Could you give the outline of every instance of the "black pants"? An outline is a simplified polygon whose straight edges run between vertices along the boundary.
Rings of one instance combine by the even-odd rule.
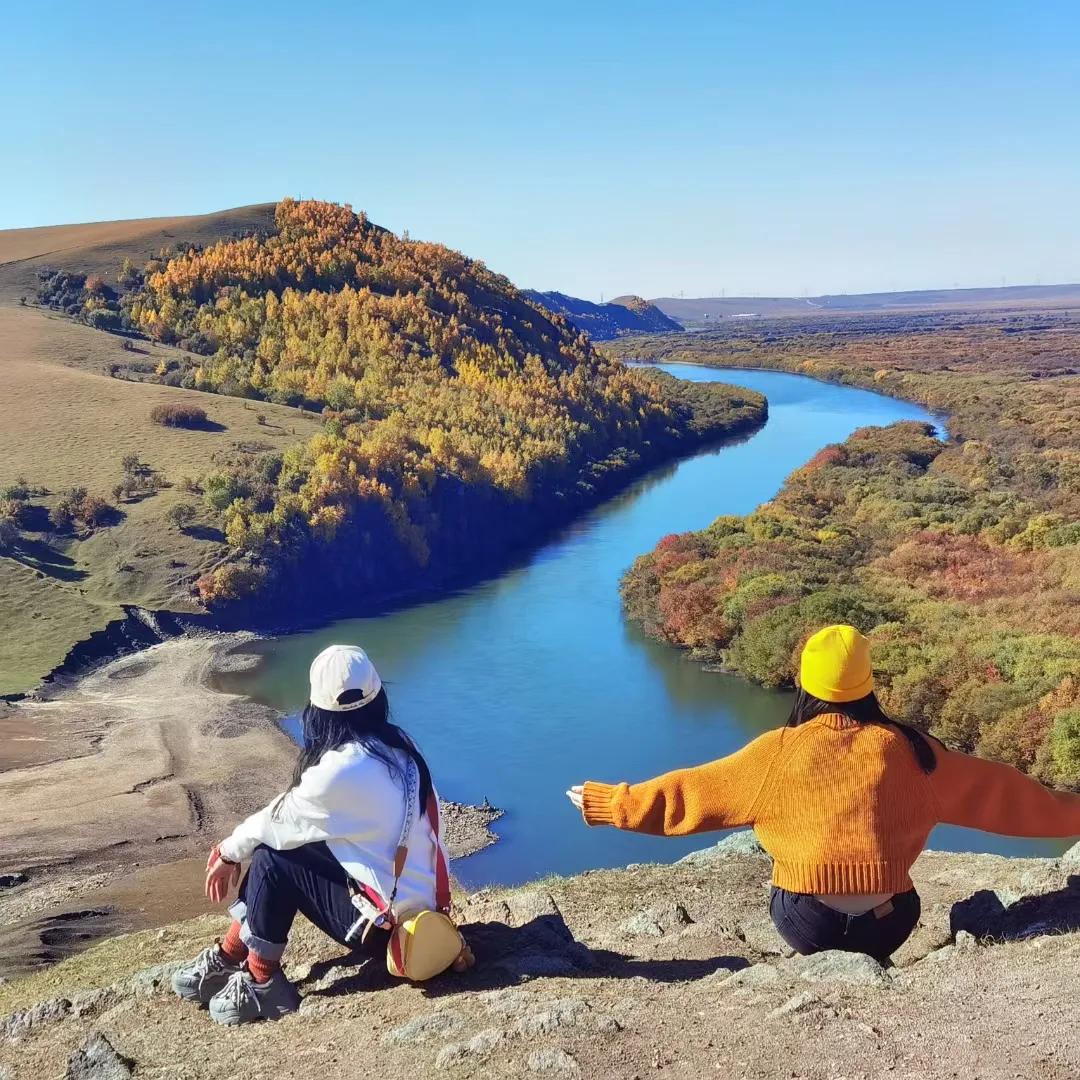
[[[907,939],[917,924],[921,913],[920,899],[915,889],[893,896],[891,912],[878,914],[873,911],[860,915],[849,915],[829,907],[811,895],[790,892],[773,886],[770,900],[770,913],[777,930],[787,943],[800,954],[806,955],[832,949],[864,953],[884,963]]]
[[[252,951],[268,960],[279,960],[283,954],[294,918],[298,912],[333,939],[344,945],[346,934],[360,914],[351,902],[348,876],[323,841],[280,852],[261,844],[254,852],[247,872],[241,884],[238,899],[230,908],[230,913],[242,924],[241,938]],[[363,952],[372,954],[386,944],[387,932],[373,929],[362,947]],[[360,942],[357,938],[349,946],[360,949]]]

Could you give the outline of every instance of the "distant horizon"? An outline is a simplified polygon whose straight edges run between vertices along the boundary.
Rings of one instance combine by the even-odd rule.
[[[519,289],[537,292],[558,292],[596,303],[609,303],[621,296],[638,296],[651,302],[659,300],[787,300],[810,299],[828,296],[860,296],[902,293],[937,292],[1000,289],[1080,287],[1080,274],[1075,281],[1011,281],[977,284],[923,285],[899,287],[828,291],[796,294],[773,291],[752,293],[727,291],[720,293],[686,295],[685,290],[648,295],[638,290],[618,292],[601,291],[592,295],[572,292],[560,286],[540,288],[507,276]],[[267,199],[246,202],[227,207],[178,213],[154,213],[132,217],[61,221],[42,224],[3,226],[0,232],[50,228],[58,228],[114,222],[209,216],[248,206],[271,205],[281,199]],[[496,272],[506,273],[478,253],[462,251],[467,257],[483,262]],[[364,209],[346,199],[330,199],[339,203],[350,203],[358,213]],[[445,244],[436,237],[413,237],[414,239]],[[385,225],[369,213],[368,217],[374,224]]]
[[[1056,0],[1031,9],[996,0],[973,7],[914,0],[902,8],[777,0],[754,6],[675,0],[663,7],[552,0],[542,8],[468,0],[451,8],[426,1],[386,10],[334,0],[300,11],[286,0],[240,0],[226,7],[198,0],[178,8],[58,0],[45,11],[24,4],[8,11],[0,47],[0,94],[29,104],[0,115],[0,142],[9,165],[0,176],[0,228],[191,214],[300,194],[350,203],[384,226],[461,250],[525,287],[574,295],[799,297],[1080,281],[1080,78],[1080,6]]]

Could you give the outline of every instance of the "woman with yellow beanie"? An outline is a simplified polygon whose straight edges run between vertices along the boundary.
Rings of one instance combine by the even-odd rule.
[[[825,627],[809,639],[801,655],[799,689],[787,726],[765,733],[729,757],[632,785],[589,782],[566,793],[589,824],[673,836],[751,825],[774,862],[770,911],[778,930],[791,947],[804,954],[830,949],[864,952],[884,962],[907,938],[919,920],[920,902],[909,873],[935,824],[948,823],[1014,836],[1071,837],[1080,835],[1080,795],[1051,790],[1010,766],[955,752],[885,715],[875,695],[868,640],[852,626]]]

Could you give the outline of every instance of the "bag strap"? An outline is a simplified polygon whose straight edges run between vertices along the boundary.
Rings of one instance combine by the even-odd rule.
[[[385,909],[393,916],[392,909],[407,860],[409,848],[408,841],[412,831],[414,819],[414,808],[418,803],[419,772],[414,760],[410,756],[406,771],[406,806],[402,829],[395,854],[393,887]],[[440,836],[440,814],[437,799],[433,791],[429,795],[426,808],[426,815],[432,830],[435,849],[436,909],[444,914],[449,911],[451,899],[448,867]]]

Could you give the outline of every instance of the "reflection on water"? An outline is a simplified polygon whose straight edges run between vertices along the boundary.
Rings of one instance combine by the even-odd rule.
[[[697,381],[720,379],[762,391],[770,400],[769,424],[749,438],[657,470],[556,536],[517,567],[495,579],[436,600],[258,644],[265,661],[258,669],[222,677],[224,684],[292,713],[305,703],[307,665],[318,650],[335,641],[356,641],[369,650],[386,680],[395,716],[422,744],[443,793],[459,801],[487,799],[507,811],[496,827],[504,840],[457,867],[467,885],[520,882],[547,873],[674,859],[709,842],[709,838],[663,839],[585,828],[564,798],[565,787],[585,779],[631,780],[727,754],[784,718],[790,697],[701,669],[678,651],[647,639],[621,616],[617,582],[629,563],[667,533],[704,527],[720,514],[749,512],[776,492],[787,474],[827,444],[842,440],[859,427],[908,419],[933,421],[924,409],[895,399],[780,372],[713,370],[685,365],[664,365],[671,373]],[[1010,841],[950,828],[935,834],[935,844],[965,850],[1057,852],[1064,846]]]

